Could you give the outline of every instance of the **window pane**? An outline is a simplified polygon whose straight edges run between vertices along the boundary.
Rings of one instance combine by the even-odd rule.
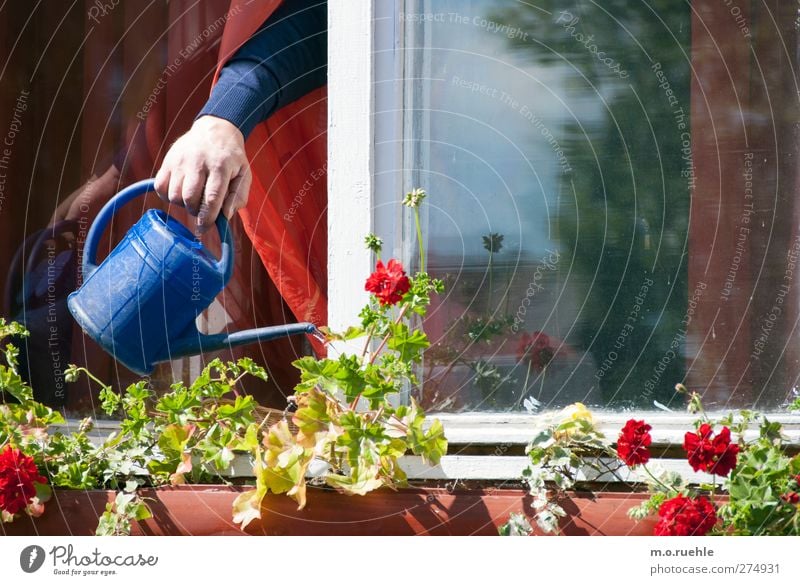
[[[399,19],[405,26],[406,77],[405,184],[428,190],[426,225],[429,271],[446,281],[447,293],[434,307],[425,325],[433,343],[426,355],[421,399],[427,406],[448,410],[524,410],[527,397],[551,408],[578,400],[615,409],[669,407],[681,411],[686,400],[673,389],[679,381],[702,393],[709,409],[751,406],[777,410],[792,395],[799,373],[795,263],[800,245],[795,227],[796,199],[797,40],[792,7],[736,6],[711,0],[638,2],[615,0],[603,3],[499,0],[407,1]]]
[[[25,323],[31,336],[13,341],[21,348],[19,369],[38,399],[73,417],[105,417],[98,403],[99,386],[83,376],[76,382],[67,384],[63,372],[72,363],[86,367],[117,391],[142,378],[124,367],[89,338],[73,320],[66,306],[67,297],[82,281],[81,263],[87,232],[100,208],[119,188],[154,175],[168,146],[187,130],[209,94],[229,0],[117,3],[102,10],[93,2],[4,3],[0,9],[0,41],[4,48],[4,65],[0,75],[0,135],[5,143],[0,149],[0,317]],[[236,273],[226,290],[197,322],[202,332],[234,331],[286,321],[290,313],[240,226],[234,219]],[[180,359],[158,364],[150,380],[155,391],[165,390],[176,380],[192,381],[210,359],[249,356],[270,369],[269,383],[248,382],[247,391],[269,406],[285,407],[285,391],[298,378],[290,362],[307,349],[296,338]],[[159,206],[184,223],[191,219],[184,211],[163,204],[155,195],[149,195],[120,209],[98,248],[101,261],[147,208]],[[54,214],[69,220],[50,224]],[[12,399],[0,390],[0,403]],[[213,233],[205,243],[216,246]]]

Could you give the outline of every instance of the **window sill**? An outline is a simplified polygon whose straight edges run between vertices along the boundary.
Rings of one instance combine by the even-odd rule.
[[[552,419],[553,414],[531,415],[496,413],[434,414],[429,417],[441,419],[449,444],[449,455],[443,457],[439,465],[429,467],[418,456],[405,456],[400,464],[410,479],[422,481],[518,481],[528,462],[527,456],[505,454],[511,450],[519,451],[530,441],[537,426],[542,426]],[[626,421],[632,417],[644,417],[653,427],[653,452],[682,446],[684,434],[691,429],[694,416],[686,414],[658,413],[602,413],[594,413],[599,428],[608,438],[615,437]],[[709,475],[694,472],[683,457],[663,457],[652,462],[664,469],[677,472],[691,482],[708,482]],[[580,472],[579,481],[614,484],[644,482],[643,475],[622,468],[616,476],[609,474],[598,476]],[[800,451],[800,415],[782,415],[774,415],[771,420],[784,424],[784,433],[796,449]],[[92,441],[100,442],[120,427],[115,421],[98,421],[90,434]],[[235,458],[230,478],[246,478],[252,476],[251,463],[246,455]],[[475,445],[494,448],[492,454],[476,455],[460,454]],[[63,433],[77,430],[79,420],[70,420],[58,429]],[[749,441],[758,435],[754,429],[745,436]],[[711,418],[720,418],[725,412],[708,413]]]
[[[501,413],[474,413],[452,414],[428,413],[429,418],[438,418],[443,423],[446,435],[451,446],[495,446],[503,448],[527,445],[533,435],[535,428],[546,425],[553,417],[555,413],[536,415]],[[616,437],[626,421],[632,418],[644,419],[654,428],[651,432],[654,448],[666,448],[682,445],[685,433],[693,428],[692,423],[697,417],[690,414],[657,412],[593,412],[598,429],[607,437],[612,439]],[[784,433],[790,442],[800,448],[800,415],[776,414],[770,417],[771,421],[780,422],[784,427]],[[718,419],[729,413],[721,411],[707,413],[710,419]],[[754,429],[745,434],[746,441],[757,437],[758,431]]]

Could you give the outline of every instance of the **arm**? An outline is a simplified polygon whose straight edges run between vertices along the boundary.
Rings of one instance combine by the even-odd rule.
[[[172,145],[156,177],[156,187],[159,193],[172,204],[184,206],[194,215],[198,215],[198,227],[201,232],[212,225],[220,210],[228,217],[245,205],[251,181],[249,166],[245,153],[244,142],[254,127],[277,110],[325,84],[327,76],[327,7],[324,0],[287,0],[270,17],[253,37],[244,44],[225,65],[208,101],[199,113],[190,130]]]

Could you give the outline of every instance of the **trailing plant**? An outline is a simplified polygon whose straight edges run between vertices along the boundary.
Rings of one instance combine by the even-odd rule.
[[[610,445],[604,436],[595,426],[591,412],[582,403],[575,403],[560,411],[550,423],[539,429],[527,447],[528,465],[523,471],[522,479],[532,494],[533,520],[543,533],[559,533],[559,519],[567,515],[560,503],[583,476],[592,476],[608,473],[615,473],[620,466]],[[516,514],[500,530],[500,535],[520,535],[532,533],[531,525]]]
[[[659,517],[653,534],[664,536],[735,535],[800,535],[800,454],[792,455],[781,424],[760,413],[745,409],[714,420],[705,412],[699,395],[678,384],[676,390],[687,395],[688,411],[699,416],[694,422],[694,430],[685,432],[683,447],[689,466],[696,472],[709,475],[708,481],[691,481],[677,472],[665,470],[651,461],[652,426],[643,420],[630,419],[620,431],[615,447],[592,428],[590,412],[576,406],[580,420],[578,433],[571,435],[562,431],[558,437],[558,425],[551,426],[537,434],[527,450],[532,461],[522,477],[532,489],[537,524],[545,532],[557,532],[557,522],[563,511],[558,505],[558,496],[575,485],[576,470],[587,465],[594,468],[609,454],[617,459],[617,469],[611,469],[606,463],[606,471],[617,471],[619,465],[626,465],[631,472],[626,479],[617,474],[617,479],[646,487],[651,494],[647,500],[629,510],[629,517],[638,520],[653,516]],[[501,535],[530,534],[520,518],[514,517],[501,530]],[[789,410],[800,410],[800,399],[789,406]]]
[[[17,372],[17,348],[7,344],[0,372],[0,503],[3,521],[11,521],[20,514],[40,515],[53,487],[73,489],[112,489],[118,492],[101,517],[97,534],[129,534],[133,523],[151,516],[146,501],[138,495],[140,488],[187,483],[228,482],[237,455],[251,458],[255,486],[235,499],[232,518],[243,527],[260,515],[261,502],[266,493],[287,494],[304,507],[308,482],[324,483],[349,495],[361,495],[380,487],[394,488],[407,482],[399,459],[410,452],[435,465],[448,448],[440,421],[427,421],[424,412],[412,397],[406,404],[401,398],[418,382],[413,372],[429,342],[419,325],[429,306],[431,295],[443,291],[442,283],[421,271],[410,277],[397,260],[380,261],[381,241],[372,235],[366,241],[378,258],[376,268],[364,284],[371,298],[360,314],[361,324],[338,334],[323,328],[328,345],[359,343],[359,351],[339,351],[336,356],[300,358],[294,362],[302,377],[290,401],[294,412],[268,416],[242,388],[247,376],[267,380],[266,372],[247,357],[233,362],[211,361],[191,384],[176,381],[165,394],[157,394],[145,378],[118,392],[82,367],[70,366],[64,376],[69,383],[84,375],[100,387],[100,407],[109,416],[120,419],[119,429],[103,440],[90,436],[94,421],[85,418],[73,433],[61,433],[65,421],[60,414],[34,400],[32,391]],[[0,339],[28,335],[22,326],[0,320]],[[414,190],[403,201],[413,211],[417,225],[424,191]],[[420,267],[424,266],[424,249],[420,240]]]
[[[381,241],[371,234],[365,243],[377,256],[376,268],[366,281],[364,289],[370,293],[369,302],[360,313],[361,324],[338,334],[323,327],[327,342],[346,346],[345,350],[325,358],[305,357],[294,362],[302,376],[291,399],[297,407],[291,422],[280,421],[268,429],[263,440],[253,439],[248,446],[254,460],[255,488],[240,495],[234,503],[234,519],[244,526],[260,516],[261,501],[268,492],[285,493],[296,500],[301,509],[305,504],[309,471],[315,464],[317,480],[351,495],[361,495],[383,486],[394,488],[405,484],[406,476],[398,460],[409,451],[429,463],[436,464],[448,449],[442,426],[438,420],[426,421],[424,411],[412,397],[407,404],[401,404],[401,396],[418,383],[414,371],[430,341],[418,325],[427,312],[431,295],[443,291],[442,282],[424,273],[424,244],[419,242],[421,271],[409,277],[399,262],[393,259],[384,264],[380,258]],[[425,197],[425,191],[415,190],[406,195],[404,204],[413,211],[415,222],[419,227],[419,206]]]

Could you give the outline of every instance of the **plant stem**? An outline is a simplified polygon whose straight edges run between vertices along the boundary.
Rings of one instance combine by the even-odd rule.
[[[77,368],[77,371],[83,372],[88,378],[96,383],[105,389],[111,389],[111,386],[106,384],[94,375],[87,369],[83,367],[79,367],[81,368]]]
[[[391,329],[384,337],[381,342],[381,343],[370,359],[369,364],[373,364],[375,360],[388,341],[392,334],[391,335]],[[398,324],[404,315],[407,310],[409,305],[405,304],[400,311],[397,317],[394,322],[394,324]]]
[[[226,378],[225,383],[227,381],[230,389],[237,398],[240,397],[240,394],[236,387],[237,383],[247,374],[244,372],[238,376],[232,381],[229,382]],[[218,380],[221,382],[223,379]]]
[[[414,211],[416,230],[418,242],[420,259],[420,272],[425,272],[424,257],[424,247],[422,235],[421,226],[419,215],[419,210],[415,206]]]
[[[363,359],[367,353],[368,349],[373,337],[376,326],[376,324],[374,321],[368,332],[366,341],[363,349],[361,353],[361,358]]]
[[[712,487],[712,491],[710,495],[710,500],[713,506],[714,502],[714,496],[716,493],[716,486],[717,476],[716,474],[712,474],[713,480]]]
[[[641,466],[650,478],[662,487],[663,489],[669,493],[674,491],[674,489],[669,487],[651,473],[646,464],[642,464]]]
[[[392,334],[390,329],[388,333],[385,335],[376,351],[372,355],[368,363],[372,365],[388,341]],[[409,306],[407,303],[401,309],[398,315],[394,321],[394,324],[398,324],[403,317]],[[350,404],[350,409],[355,409],[359,399],[361,398],[362,393],[359,393]]]

